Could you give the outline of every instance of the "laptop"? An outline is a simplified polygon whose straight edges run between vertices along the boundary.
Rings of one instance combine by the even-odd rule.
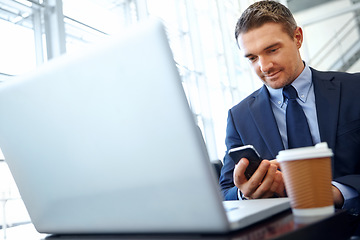
[[[53,234],[132,233],[224,233],[245,227],[289,208],[288,198],[223,202],[217,179],[208,156],[206,148],[187,101],[162,22],[152,19],[139,24],[124,32],[122,36],[113,37],[86,52],[62,56],[47,63],[31,73],[0,84],[0,145],[31,219],[38,232]]]

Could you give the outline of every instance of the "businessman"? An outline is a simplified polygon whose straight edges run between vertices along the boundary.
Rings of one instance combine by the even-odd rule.
[[[244,175],[245,170],[249,163],[248,159],[243,158],[236,164],[226,153],[220,178],[220,183],[225,200],[266,198],[286,196],[282,175],[278,164],[275,159],[279,151],[290,148],[312,145],[321,142],[326,142],[333,151],[334,155],[332,161],[333,179],[332,184],[334,200],[336,208],[345,208],[355,212],[359,212],[360,172],[360,74],[352,74],[340,72],[323,72],[313,69],[302,60],[299,50],[303,42],[303,31],[297,24],[290,10],[281,4],[274,1],[259,1],[248,7],[241,16],[236,25],[235,36],[241,53],[249,62],[251,66],[264,85],[228,111],[228,116],[225,142],[228,150],[232,148],[250,144],[254,146],[264,160],[249,180]],[[291,124],[299,124],[301,118],[296,115],[294,123],[288,120],[293,114],[287,107],[294,104],[300,106],[307,130],[299,130]],[[292,100],[289,96],[289,91],[296,95]],[[307,131],[310,138],[305,140]],[[297,145],[298,140],[305,142]],[[295,129],[295,133],[290,132]]]

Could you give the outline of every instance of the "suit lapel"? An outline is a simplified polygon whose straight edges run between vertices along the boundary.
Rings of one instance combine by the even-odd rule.
[[[337,128],[339,109],[340,101],[340,90],[341,88],[340,81],[337,81],[334,76],[329,73],[324,73],[311,69],[314,86],[315,100],[316,104],[318,121],[320,136],[322,142],[327,142],[330,148],[335,149],[335,145]]]
[[[336,80],[332,74],[328,73],[319,72],[311,68],[314,87],[317,115],[321,142],[326,142],[331,149],[335,149],[335,145],[338,119],[340,100],[340,90],[341,88],[340,81]],[[274,115],[270,103],[269,94],[265,86],[263,86],[255,97],[248,101],[249,110],[254,121],[262,137],[270,152],[273,156],[277,155],[279,151],[284,149],[284,148]]]
[[[284,149],[284,148],[279,131],[277,125],[270,103],[268,91],[264,85],[260,90],[258,95],[253,98],[249,100],[248,104],[251,115],[260,133],[260,135],[263,139],[268,148],[270,152],[275,158],[279,151]]]

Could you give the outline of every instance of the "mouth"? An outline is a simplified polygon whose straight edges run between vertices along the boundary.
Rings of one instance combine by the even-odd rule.
[[[281,70],[277,70],[279,71],[272,72],[269,74],[264,74],[264,77],[268,80],[272,81],[276,80],[279,76],[281,72]]]

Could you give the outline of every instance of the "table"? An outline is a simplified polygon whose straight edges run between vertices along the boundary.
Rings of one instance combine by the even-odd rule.
[[[304,240],[321,239],[333,240],[349,239],[360,221],[360,217],[351,215],[346,211],[339,210],[333,215],[307,223],[298,223],[290,209],[244,229],[227,234],[151,234],[118,234],[96,235],[49,235],[37,233],[31,224],[9,228],[7,240],[16,240],[20,239],[33,240],[73,240],[77,239],[82,240],[98,240],[103,239],[107,240],[124,239],[178,239],[176,240],[186,239],[241,240],[258,240],[262,239],[293,240]],[[21,232],[23,237],[19,238]]]

